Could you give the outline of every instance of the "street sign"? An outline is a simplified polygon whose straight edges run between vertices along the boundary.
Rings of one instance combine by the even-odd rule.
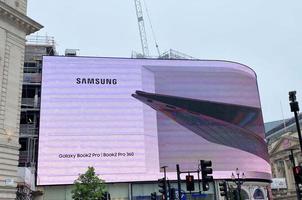
[[[287,187],[286,181],[285,178],[274,178],[272,179],[271,188],[274,189],[286,189]]]
[[[180,200],[186,200],[185,190],[184,192],[182,189],[181,194],[182,192]],[[179,194],[177,189],[175,192],[176,199],[179,199]]]
[[[191,196],[194,198],[206,198],[208,195],[209,194],[201,193],[202,194],[198,193],[193,193]]]

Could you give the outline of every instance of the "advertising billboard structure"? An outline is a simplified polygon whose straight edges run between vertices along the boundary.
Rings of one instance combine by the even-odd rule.
[[[172,60],[78,57],[43,57],[43,63],[40,126],[37,181],[37,185],[49,185],[72,184],[79,174],[84,172],[88,166],[93,166],[102,179],[108,182],[121,182],[152,181],[162,177],[161,166],[167,166],[167,174],[170,180],[176,179],[176,164],[180,165],[183,170],[197,170],[199,160],[211,160],[213,164],[213,174],[215,179],[221,179],[230,178],[233,171],[238,168],[245,173],[246,178],[260,179],[267,180],[271,178],[267,149],[264,139],[264,128],[255,72],[242,64],[225,61],[201,60]]]

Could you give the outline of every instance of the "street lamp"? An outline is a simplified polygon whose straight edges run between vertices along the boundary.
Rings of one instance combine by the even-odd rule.
[[[241,193],[241,185],[244,183],[245,175],[243,172],[241,175],[241,179],[240,177],[240,173],[238,168],[236,168],[236,177],[232,171],[231,179],[232,177],[232,179],[235,183],[237,187],[237,199],[240,200],[241,196],[240,191]]]

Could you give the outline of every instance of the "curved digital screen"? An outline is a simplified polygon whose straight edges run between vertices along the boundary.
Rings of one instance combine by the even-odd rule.
[[[180,165],[181,170],[197,170],[200,160],[211,160],[213,164],[213,175],[215,179],[229,179],[236,168],[245,173],[246,178],[267,179],[271,178],[267,149],[264,139],[264,128],[255,73],[249,68],[238,63],[223,61],[199,60],[126,59],[120,58],[68,57],[49,57],[43,57],[42,89],[41,100],[37,185],[49,185],[72,184],[79,174],[85,172],[88,166],[92,166],[96,169],[96,173],[107,182],[119,182],[152,181],[162,177],[161,166],[167,166],[167,174],[170,180],[176,179],[176,164]]]

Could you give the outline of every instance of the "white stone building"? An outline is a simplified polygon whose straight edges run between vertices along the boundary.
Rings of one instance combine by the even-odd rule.
[[[42,28],[42,26],[28,17],[26,15],[27,0],[0,0],[0,200],[5,199],[7,200],[16,198],[16,189],[17,171],[20,145],[19,144],[19,131],[20,117],[21,97],[23,73],[24,56],[25,36],[37,31]]]
[[[272,188],[273,199],[280,200],[291,200],[297,199],[296,194],[295,182],[293,174],[293,161],[290,156],[292,154],[296,166],[302,166],[302,160],[300,147],[298,135],[296,125],[295,119],[291,118],[283,122],[281,121],[277,122],[278,125],[266,132],[266,137],[268,145],[269,152],[271,165],[272,169],[272,175],[273,179]],[[300,127],[302,124],[302,115],[300,112],[299,117]]]

